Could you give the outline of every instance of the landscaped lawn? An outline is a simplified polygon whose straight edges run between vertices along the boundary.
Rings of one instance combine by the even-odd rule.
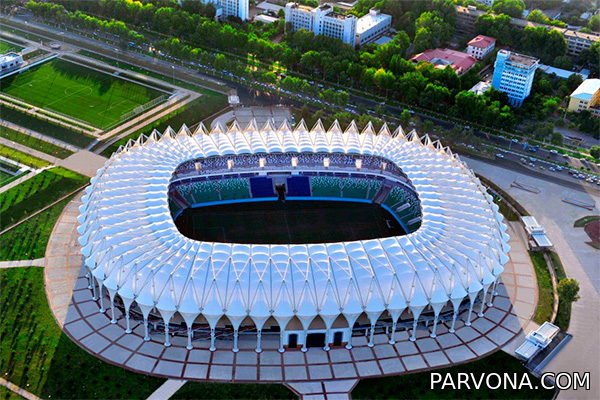
[[[45,171],[0,194],[0,213],[2,213],[2,218],[0,222],[0,231],[22,220],[28,216],[57,200],[78,188],[83,186],[88,182],[88,178],[66,169],[60,167],[56,167]]]
[[[541,389],[541,381],[528,372],[521,362],[502,351],[498,351],[493,354],[477,361],[442,369],[411,374],[361,380],[351,394],[353,399],[474,399],[552,399],[556,391]],[[471,389],[462,388],[455,390],[449,387],[441,390],[441,383],[436,384],[431,390],[432,378],[431,373],[441,373],[443,379],[446,373],[450,373],[456,386],[458,379],[458,373],[474,374],[475,379],[480,379],[482,374],[496,373],[501,375],[507,372],[513,380],[513,374],[517,374],[517,382],[521,382],[522,374],[527,373],[533,388],[537,386],[540,388],[531,390],[525,388],[518,390],[512,388],[493,390],[488,388],[484,385],[475,391],[471,380]],[[490,384],[495,385],[498,380],[490,378]]]
[[[48,240],[55,225],[64,208],[74,196],[70,196],[36,215],[0,236],[0,261],[6,261],[36,259],[44,257]]]
[[[554,300],[552,282],[550,274],[545,260],[542,253],[538,252],[529,252],[530,257],[537,277],[538,293],[538,303],[535,315],[533,319],[537,323],[541,324],[546,321],[550,321],[552,316]]]
[[[224,108],[227,104],[226,98],[218,93],[207,91],[208,92],[198,99],[156,121],[121,139],[114,143],[102,152],[102,156],[110,157],[121,145],[125,145],[130,139],[137,140],[142,133],[148,135],[155,129],[162,133],[170,126],[177,132],[183,124],[190,127],[198,123],[207,117]]]
[[[590,222],[597,221],[595,220],[600,220],[600,216],[598,215],[590,215],[592,216],[587,216],[579,219],[574,222],[574,227],[583,227]]]
[[[28,147],[63,159],[73,154],[73,152],[53,144],[17,131],[1,126],[0,127],[0,137],[2,137],[17,143],[24,145]]]
[[[43,120],[32,115],[28,114],[0,105],[0,112],[2,115],[2,119],[6,120],[20,126],[82,148],[85,147],[94,141],[94,137],[84,133],[78,132],[49,121]]]
[[[163,92],[147,87],[61,59],[54,59],[19,74],[4,78],[2,88],[3,92],[21,99],[35,106],[59,112],[75,118],[81,119],[98,128],[105,128],[119,122],[121,116],[146,103],[164,94]]]
[[[164,382],[164,379],[134,373],[109,364],[84,351],[75,344],[60,330],[49,308],[44,287],[43,268],[33,267],[0,269],[1,304],[0,315],[1,326],[0,359],[0,376],[42,398],[61,399],[145,399]]]
[[[236,384],[216,383],[188,382],[169,399],[176,400],[207,399],[298,399],[298,396],[285,386],[280,384]]]
[[[0,156],[13,160],[33,168],[40,168],[49,165],[50,163],[14,149],[1,145],[0,146]]]
[[[0,54],[4,54],[10,52],[17,52],[21,51],[24,47],[2,40],[0,40]]]

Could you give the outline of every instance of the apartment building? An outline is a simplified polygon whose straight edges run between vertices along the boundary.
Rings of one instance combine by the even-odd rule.
[[[239,17],[242,21],[246,21],[249,16],[249,0],[200,0],[206,3],[214,3],[217,12],[215,16],[219,19],[224,19],[231,16]]]
[[[351,15],[346,15],[335,12],[332,5],[328,4],[324,4],[314,8],[291,2],[286,5],[285,12],[285,17],[286,23],[290,23],[293,31],[304,29],[311,31],[316,35],[320,34],[325,36],[339,39],[348,44],[356,46],[357,18]]]
[[[476,59],[481,60],[495,48],[496,39],[494,38],[483,35],[479,35],[470,41],[469,41],[467,45],[467,53]]]

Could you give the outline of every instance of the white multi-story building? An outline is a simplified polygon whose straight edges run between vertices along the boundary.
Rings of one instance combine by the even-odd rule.
[[[389,31],[391,26],[392,18],[390,15],[381,13],[380,9],[372,8],[370,12],[357,20],[356,31],[356,45],[361,46],[374,41]]]
[[[467,53],[477,59],[481,60],[495,48],[496,39],[494,38],[482,35],[479,35],[467,43]]]
[[[333,6],[329,4],[325,4],[315,8],[310,7],[291,2],[286,5],[285,14],[286,23],[290,23],[293,31],[304,29],[311,31],[316,35],[320,34],[325,36],[339,39],[348,44],[355,46],[356,44],[357,20],[355,16],[341,14],[334,11]]]
[[[226,18],[230,16],[238,17],[243,21],[248,20],[249,10],[249,0],[200,0],[206,3],[213,3],[217,11],[216,17],[221,18]]]
[[[522,105],[524,99],[528,97],[530,93],[536,69],[539,67],[539,60],[533,57],[515,53],[505,50],[500,50],[497,55],[494,73],[492,81],[492,86],[498,90],[507,93],[511,105],[518,107]]]

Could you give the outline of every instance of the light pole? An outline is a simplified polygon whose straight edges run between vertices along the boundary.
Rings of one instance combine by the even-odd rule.
[[[25,21],[25,22],[27,29],[27,39],[30,40],[29,28],[29,24],[28,21]]]
[[[117,48],[113,49],[115,50],[117,61],[117,68],[119,68],[119,49]]]
[[[172,67],[172,82],[174,85],[174,68],[175,68],[172,64],[171,69]]]

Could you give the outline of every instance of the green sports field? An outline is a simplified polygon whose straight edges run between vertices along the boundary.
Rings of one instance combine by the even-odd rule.
[[[120,78],[60,59],[55,59],[24,72],[2,79],[2,92],[19,98],[35,106],[59,112],[84,121],[100,129],[106,128],[120,121],[122,115],[160,96],[165,93]]]
[[[3,40],[0,40],[0,54],[3,54],[9,52],[18,52],[22,50],[24,48],[21,46],[19,46]]]

